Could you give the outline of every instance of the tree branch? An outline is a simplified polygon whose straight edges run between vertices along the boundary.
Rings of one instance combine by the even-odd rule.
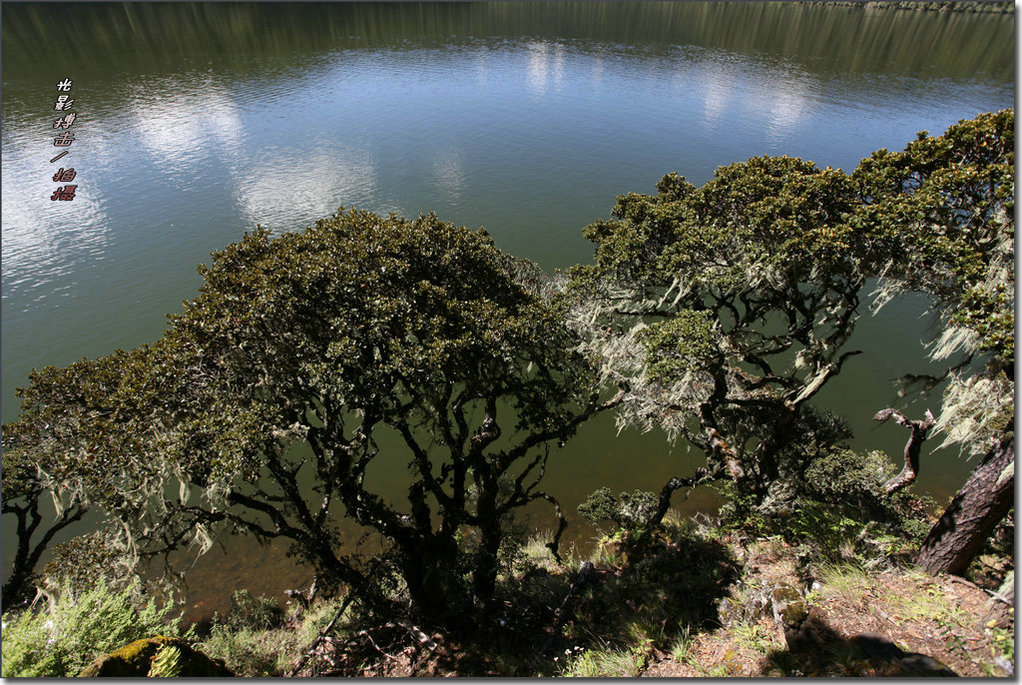
[[[904,452],[905,463],[901,472],[886,482],[881,489],[885,494],[891,494],[909,485],[916,479],[919,469],[919,460],[921,447],[927,436],[928,431],[936,422],[931,412],[927,408],[923,420],[910,420],[901,412],[892,408],[886,408],[876,413],[873,418],[877,421],[885,421],[893,416],[899,425],[911,428],[911,433]]]

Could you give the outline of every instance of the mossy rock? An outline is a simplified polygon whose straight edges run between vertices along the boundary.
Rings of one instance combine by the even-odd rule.
[[[109,654],[99,657],[81,672],[80,677],[135,677],[158,676],[172,672],[174,676],[187,677],[234,677],[233,673],[229,671],[221,660],[214,660],[194,649],[183,639],[164,636],[158,636],[135,641]],[[161,657],[155,670],[152,664],[159,653]]]
[[[772,592],[772,602],[774,617],[785,629],[796,629],[808,618],[808,607],[800,592],[790,585],[784,584],[775,587]]]

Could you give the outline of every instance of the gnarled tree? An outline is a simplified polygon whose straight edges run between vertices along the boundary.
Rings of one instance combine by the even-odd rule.
[[[390,542],[413,604],[426,620],[457,623],[492,601],[506,522],[514,510],[536,500],[556,501],[539,488],[552,444],[569,439],[581,423],[618,402],[599,398],[595,368],[544,292],[544,277],[533,265],[501,253],[486,234],[452,226],[429,215],[413,221],[343,210],[303,231],[274,238],[262,229],[212,255],[198,298],[186,303],[159,342],[133,350],[121,360],[116,386],[104,400],[111,427],[134,441],[133,459],[148,461],[163,480],[150,490],[149,510],[130,521],[141,551],[178,547],[189,539],[207,540],[221,527],[291,541],[294,552],[316,566],[322,580],[363,587],[367,572],[353,557],[336,524],[345,514]],[[382,435],[407,461],[405,505],[393,504],[370,487],[367,474],[380,455]],[[162,496],[178,489],[177,500]]]
[[[859,293],[866,279],[849,247],[853,238],[844,222],[855,206],[855,190],[845,173],[791,157],[763,157],[719,168],[714,177],[699,189],[672,173],[659,181],[657,196],[630,194],[619,197],[611,220],[589,225],[584,235],[597,244],[595,265],[575,268],[568,292],[573,325],[588,333],[591,348],[606,360],[605,376],[631,389],[618,415],[623,424],[664,428],[671,438],[682,436],[705,453],[708,464],[691,477],[673,479],[664,489],[658,516],[666,511],[672,489],[727,477],[763,502],[772,497],[786,498],[783,488],[795,481],[810,459],[845,436],[837,423],[806,407],[813,396],[840,371],[851,352],[843,349],[858,317]]]
[[[58,533],[70,531],[91,510],[108,511],[130,519],[140,498],[145,499],[147,477],[145,463],[123,458],[133,438],[117,430],[111,422],[113,397],[118,386],[127,353],[119,351],[101,360],[83,360],[61,369],[50,366],[30,374],[30,385],[17,391],[22,401],[20,418],[2,428],[2,514],[15,517],[17,544],[8,579],[3,588],[4,604],[13,605],[31,593],[36,566]]]
[[[907,290],[931,294],[942,331],[931,353],[938,360],[962,353],[946,374],[928,380],[933,385],[950,378],[939,420],[925,426],[985,457],[973,480],[956,499],[924,545],[919,561],[930,570],[958,570],[1009,507],[1013,483],[1014,291],[1014,112],[1008,110],[959,123],[937,139],[923,134],[900,154],[881,150],[861,163],[853,176],[788,157],[762,157],[718,169],[713,179],[698,189],[673,174],[661,179],[656,196],[631,194],[619,197],[611,219],[588,226],[585,235],[597,244],[595,265],[575,268],[567,293],[574,325],[588,335],[590,347],[606,361],[605,376],[631,389],[619,413],[622,424],[664,428],[672,439],[682,435],[706,454],[708,464],[691,477],[672,479],[663,490],[654,523],[667,509],[673,489],[727,476],[762,502],[798,481],[808,462],[844,437],[838,425],[812,410],[809,401],[855,351],[843,350],[858,316],[859,293],[868,276],[881,279],[874,307]],[[926,431],[918,430],[905,456],[913,463]]]
[[[939,335],[930,353],[936,360],[960,357],[943,375],[922,379],[931,387],[947,379],[942,410],[933,431],[945,434],[944,444],[959,443],[967,452],[983,455],[979,466],[951,503],[922,546],[918,562],[929,571],[961,573],[998,522],[1012,506],[1014,484],[1014,110],[1003,110],[953,124],[943,136],[930,137],[924,131],[901,152],[878,151],[863,161],[852,176],[865,201],[850,222],[862,242],[863,261],[883,279],[878,305],[906,289],[930,294],[939,323]]]

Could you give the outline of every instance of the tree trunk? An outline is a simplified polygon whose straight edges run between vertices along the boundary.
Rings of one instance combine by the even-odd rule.
[[[477,554],[475,556],[475,567],[473,571],[473,592],[485,611],[491,610],[495,591],[498,568],[498,555],[502,537],[499,515],[496,508],[497,483],[493,481],[479,497],[477,509],[481,539]]]
[[[916,562],[930,574],[947,573],[961,575],[978,552],[995,527],[1011,508],[1014,496],[1014,472],[1010,470],[1003,479],[999,479],[1014,459],[1014,435],[1010,428],[999,442],[984,456],[983,460],[954,498],[923,543]]]
[[[416,544],[413,549],[402,549],[401,572],[415,607],[426,621],[450,627],[471,614],[471,601],[466,584],[458,569],[458,544],[451,535],[438,534]]]
[[[32,537],[44,519],[38,510],[42,490],[30,494],[24,507],[6,507],[3,513],[14,513],[17,517],[17,536],[18,542],[12,572],[0,593],[5,608],[13,606],[30,598],[34,589],[35,569],[40,559],[58,532],[81,519],[87,511],[87,507],[76,505],[64,510],[54,523],[45,532],[41,538],[32,546]],[[26,514],[31,515],[31,521],[26,521]]]

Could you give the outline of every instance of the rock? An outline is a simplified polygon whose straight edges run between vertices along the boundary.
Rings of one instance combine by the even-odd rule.
[[[771,598],[774,619],[786,630],[797,630],[806,619],[808,615],[808,608],[804,598],[798,590],[790,585],[779,585],[773,590]]]
[[[135,641],[109,654],[99,657],[81,672],[80,677],[140,677],[165,675],[169,673],[182,677],[233,677],[233,673],[229,671],[221,660],[214,660],[194,649],[183,639],[164,636],[157,636]]]
[[[769,595],[769,605],[774,621],[782,627],[789,650],[795,651],[813,647],[815,643],[814,636],[810,630],[804,630],[809,614],[808,604],[800,591],[790,584],[782,583],[774,586]]]

